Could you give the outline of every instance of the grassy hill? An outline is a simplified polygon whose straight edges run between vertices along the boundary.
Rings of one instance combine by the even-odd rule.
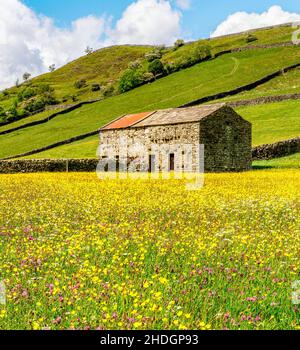
[[[26,85],[39,86],[43,84],[47,84],[54,89],[54,93],[58,103],[63,104],[67,104],[74,103],[74,99],[80,101],[102,97],[108,89],[112,86],[116,94],[118,87],[118,81],[120,76],[131,62],[140,61],[142,65],[146,64],[145,54],[153,50],[153,47],[147,46],[116,46],[98,50],[89,55],[84,56],[54,71],[32,79],[28,83],[7,89],[5,94],[0,94],[0,106],[6,110],[13,106],[18,94]],[[254,31],[256,41],[248,43],[246,33],[239,34],[206,40],[201,40],[186,44],[186,45],[175,50],[171,47],[163,50],[163,56],[162,60],[165,65],[181,62],[185,60],[191,56],[196,46],[200,44],[205,45],[209,45],[213,56],[223,51],[251,45],[257,45],[272,44],[284,42],[290,42],[292,33],[294,29],[290,26],[281,26],[268,29],[262,29]],[[85,80],[86,84],[82,88],[78,89],[74,86],[75,81]],[[100,91],[92,91],[92,83],[98,83],[101,87]]]
[[[215,59],[200,63],[123,94],[107,98],[102,101],[90,105],[86,105],[69,113],[59,116],[45,124],[28,128],[12,133],[0,136],[0,158],[6,157],[26,152],[82,134],[95,130],[111,120],[123,114],[173,107],[180,105],[205,96],[233,89],[252,82],[287,66],[300,63],[300,52],[299,47],[280,47],[276,48],[260,49],[225,54]],[[85,78],[92,82],[99,76],[102,67],[106,66],[105,79],[115,78],[135,57],[144,57],[145,53],[152,49],[148,47],[131,47],[127,46],[104,49],[75,61],[55,72],[44,75],[33,80],[49,83],[53,82],[62,95],[72,88],[73,80],[79,78]],[[238,112],[254,124],[254,145],[272,142],[299,135],[300,129],[300,123],[297,114],[300,110],[300,102],[296,101],[285,102],[252,107],[239,108]],[[297,88],[300,81],[300,70],[296,69],[263,85],[252,91],[238,95],[234,98],[239,99],[248,97],[278,94],[289,92],[298,92]],[[94,136],[74,143],[56,148],[33,156],[34,158],[43,157],[94,157],[98,143],[98,137]],[[292,27],[283,26],[270,29],[256,31],[255,35],[258,40],[251,44],[260,45],[288,41],[291,35]],[[231,48],[249,45],[245,39],[245,33],[204,41],[209,43],[215,53]],[[177,50],[167,49],[162,60],[170,62],[185,56],[196,43],[190,43]],[[36,115],[0,128],[0,131],[34,120],[45,118],[45,113]],[[112,49],[122,63],[116,65],[111,55]],[[94,71],[93,65],[97,60],[99,64],[98,71]],[[124,53],[119,57],[118,50]]]

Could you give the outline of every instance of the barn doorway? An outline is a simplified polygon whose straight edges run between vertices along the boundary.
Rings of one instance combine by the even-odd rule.
[[[170,172],[175,171],[175,154],[173,153],[171,153],[169,157],[169,170]]]
[[[156,159],[155,155],[149,155],[149,173],[154,173],[156,170]]]
[[[115,159],[116,161],[116,172],[119,172],[120,170],[120,157],[118,156],[117,155]]]

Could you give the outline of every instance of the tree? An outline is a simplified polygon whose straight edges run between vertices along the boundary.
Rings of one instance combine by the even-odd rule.
[[[185,45],[185,44],[184,40],[180,39],[178,39],[174,44],[175,49],[177,49]]]
[[[15,83],[15,86],[18,87],[19,87],[20,83],[19,84],[19,79],[17,79]]]
[[[56,68],[55,64],[53,64],[49,66],[49,70],[50,72],[54,72]]]
[[[162,57],[162,53],[156,49],[154,50],[153,50],[149,52],[145,55],[146,60],[149,62],[151,62],[157,59],[161,59]]]
[[[85,50],[85,52],[88,56],[89,55],[93,53],[93,48],[92,48],[88,46],[87,47]]]
[[[199,43],[195,48],[193,52],[192,58],[195,63],[200,62],[206,59],[208,59],[212,57],[211,48],[210,46]]]
[[[149,63],[148,71],[154,75],[155,76],[159,75],[164,73],[164,67],[162,63],[159,59],[155,59],[155,60]]]
[[[27,72],[26,71],[23,75],[23,79],[25,82],[28,81],[31,76],[31,74]]]
[[[120,79],[119,86],[119,88],[121,92],[125,92],[130,90],[140,85],[143,81],[143,74],[141,70],[126,69]]]

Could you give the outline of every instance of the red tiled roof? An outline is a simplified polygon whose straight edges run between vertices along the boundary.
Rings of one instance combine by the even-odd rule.
[[[148,116],[149,116],[154,112],[143,112],[143,113],[127,115],[114,121],[103,128],[102,130],[121,129],[129,127],[133,125],[142,120]]]

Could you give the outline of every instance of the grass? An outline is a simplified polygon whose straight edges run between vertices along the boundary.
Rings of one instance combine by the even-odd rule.
[[[257,161],[253,162],[253,166],[254,168],[259,170],[264,169],[299,169],[300,167],[300,153],[296,153],[296,154],[290,156],[269,160],[265,160]]]
[[[253,129],[253,146],[272,143],[283,140],[299,136],[300,134],[300,101],[296,100],[297,101],[288,101],[263,105],[251,106],[240,108],[236,108],[236,111],[246,119],[252,123]]]
[[[7,305],[0,305],[0,329],[108,329],[157,329],[161,330],[206,329],[258,330],[299,329],[300,318],[297,306],[291,302],[292,283],[299,279],[300,211],[299,195],[300,171],[254,171],[252,173],[207,175],[204,188],[199,191],[187,191],[185,183],[179,180],[151,181],[144,180],[100,181],[95,174],[58,174],[0,175],[1,236],[0,251],[1,277],[7,289]]]
[[[269,143],[273,143],[279,141],[295,137],[300,135],[300,101],[287,101],[285,102],[275,103],[264,105],[252,106],[237,108],[236,111],[247,120],[251,122],[253,126],[253,146]],[[94,158],[96,155],[96,151],[99,144],[99,136],[93,136],[86,139],[36,154],[25,158]]]
[[[80,109],[59,117],[46,124],[37,126],[14,133],[0,137],[0,158],[28,151],[87,132],[95,130],[111,120],[123,114],[178,106],[189,101],[211,94],[230,89],[246,84],[282,67],[299,61],[300,55],[298,48],[278,48],[274,49],[242,52],[223,56],[215,60],[203,63],[179,72],[124,94],[110,98],[92,105],[84,106]]]
[[[163,58],[164,63],[169,63],[180,58],[184,56],[191,56],[192,53],[195,46],[201,43],[204,45],[209,45],[212,49],[212,54],[216,54],[220,52],[233,49],[247,46],[272,44],[286,42],[291,42],[292,34],[295,29],[291,27],[283,26],[270,29],[264,29],[256,31],[255,35],[257,39],[256,41],[251,43],[247,43],[246,40],[247,34],[236,34],[222,37],[196,41],[186,45],[182,47],[178,50],[168,52]]]
[[[258,87],[253,90],[241,93],[237,95],[218,100],[217,102],[236,101],[255,98],[267,96],[273,96],[287,94],[292,94],[299,93],[300,89],[300,67],[296,69],[274,79],[269,82],[262,85]]]
[[[99,136],[95,135],[73,143],[61,146],[42,152],[29,156],[23,157],[23,159],[46,159],[50,158],[54,159],[75,158],[96,158],[96,152],[99,145]]]
[[[12,129],[17,127],[22,126],[26,124],[44,119],[59,111],[60,109],[56,109],[54,110],[50,110],[44,111],[28,117],[22,119],[18,121],[16,121],[0,127],[0,132]]]
[[[42,84],[42,83],[51,85],[55,89],[56,97],[60,100],[65,96],[70,96],[77,95],[78,100],[85,100],[100,97],[103,93],[96,92],[92,92],[90,86],[79,90],[74,87],[74,83],[78,80],[82,79],[86,80],[89,84],[94,83],[98,83],[103,87],[112,84],[116,84],[120,74],[126,69],[129,63],[143,57],[151,48],[144,46],[116,46],[95,51],[93,54],[81,57],[73,61],[51,73],[44,74],[31,80],[34,85]],[[17,95],[19,88],[14,87],[9,90],[10,94],[7,98],[0,101],[0,106],[7,108],[10,106]],[[73,103],[70,98],[66,103]]]

